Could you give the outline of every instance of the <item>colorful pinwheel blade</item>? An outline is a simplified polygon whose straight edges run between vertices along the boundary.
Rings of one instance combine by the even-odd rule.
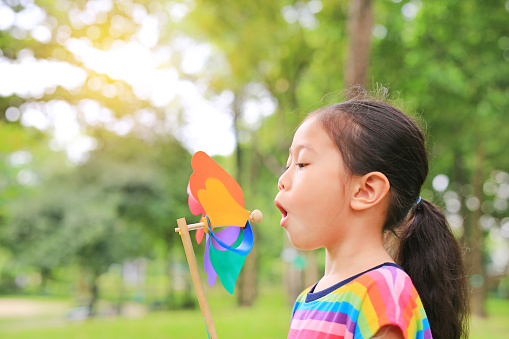
[[[204,269],[207,274],[207,279],[209,286],[214,286],[217,279],[217,274],[212,265],[209,254],[210,250],[211,243],[210,240],[210,236],[208,233],[206,236],[206,241],[204,257]]]
[[[202,241],[205,233],[203,229],[199,229],[196,231],[195,238],[197,242],[197,244],[201,244]]]
[[[193,215],[197,215],[200,214],[205,215],[205,212],[202,206],[195,196],[193,196],[190,187],[190,182],[187,187],[188,199],[188,205],[190,210]]]
[[[205,153],[200,151],[194,154],[191,161],[193,172],[190,179],[190,187],[192,194],[195,198],[198,198],[198,191],[205,188],[206,180],[210,178],[215,178],[222,182],[230,194],[241,207],[244,207],[244,197],[242,189],[236,181],[218,164],[209,156]]]
[[[209,255],[210,251],[210,246],[221,251],[226,251],[226,249],[222,247],[217,242],[210,234],[207,234],[206,246],[204,256],[204,267],[205,271],[208,275],[208,282],[210,286],[214,285],[216,281],[217,275],[216,271],[215,271]],[[239,236],[240,228],[238,227],[227,227],[214,234],[214,235],[219,238],[228,245],[233,245],[237,240]]]
[[[198,191],[198,198],[201,205],[203,206],[210,221],[214,226],[221,225],[244,227],[250,216],[250,212],[244,209],[232,196],[223,184],[223,183],[216,178],[207,178],[205,188]]]
[[[253,236],[251,227],[249,221],[241,231],[235,243],[231,246],[227,246],[224,242],[221,245],[225,250],[218,249],[213,243],[209,246],[209,254],[211,263],[221,282],[224,287],[230,294],[234,294],[234,289],[238,276],[248,254],[252,248],[253,244]],[[211,234],[217,242],[218,237]]]
[[[188,199],[188,205],[191,212],[194,215],[202,214],[202,216],[205,216],[205,212],[202,206],[197,199],[193,196],[190,188],[190,184],[189,183],[187,187]],[[198,244],[201,244],[204,234],[204,229],[200,229],[196,231],[195,238]]]

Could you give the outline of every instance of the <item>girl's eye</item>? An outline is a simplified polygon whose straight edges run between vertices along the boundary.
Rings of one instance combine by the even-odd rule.
[[[303,168],[307,166],[309,164],[303,163],[298,163],[294,165],[297,166],[299,168]],[[285,173],[290,167],[291,166],[286,166],[286,167],[282,169],[282,173]]]

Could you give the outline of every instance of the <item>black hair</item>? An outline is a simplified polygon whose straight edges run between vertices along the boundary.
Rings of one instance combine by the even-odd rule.
[[[393,255],[395,262],[403,268],[411,278],[424,306],[434,339],[459,339],[468,337],[469,296],[465,271],[463,263],[461,247],[451,230],[443,213],[437,206],[423,199],[419,201],[421,188],[428,174],[428,156],[425,146],[424,134],[414,120],[400,110],[385,102],[368,99],[352,99],[347,101],[321,108],[314,112],[309,116],[317,117],[338,148],[343,158],[345,165],[352,174],[362,175],[376,171],[383,173],[389,181],[390,185],[387,215],[383,228],[383,232],[392,232],[399,242]]]

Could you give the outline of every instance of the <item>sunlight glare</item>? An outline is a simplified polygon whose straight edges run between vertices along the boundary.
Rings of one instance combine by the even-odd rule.
[[[233,115],[231,111],[232,96],[227,92],[219,96],[216,100],[213,105],[202,97],[198,89],[194,84],[188,81],[182,81],[179,89],[179,93],[186,108],[185,125],[180,128],[173,131],[177,137],[192,153],[201,150],[211,155],[228,155],[234,152],[235,145],[235,138],[233,132]]]
[[[44,22],[46,18],[46,12],[39,7],[33,4],[28,4],[25,8],[16,14],[15,22],[15,26],[26,31],[30,30],[36,26]]]
[[[7,6],[1,2],[0,3],[0,30],[4,30],[9,28],[14,24],[16,17],[15,12],[8,6]]]
[[[261,83],[252,82],[246,86],[246,94],[248,95],[248,99],[244,100],[242,111],[242,117],[248,129],[255,130],[261,126],[261,122],[264,117],[272,115],[275,111],[277,107],[277,101],[272,96],[267,88]]]
[[[72,140],[70,142],[66,147],[66,152],[68,157],[72,164],[78,164],[83,163],[87,161],[89,157],[89,152],[97,148],[97,141],[94,137],[80,135]]]
[[[61,100],[51,100],[47,102],[26,102],[20,106],[21,114],[21,124],[26,127],[33,127],[43,131],[47,131],[52,138],[50,142],[50,146],[53,150],[58,151],[65,150],[67,157],[72,165],[82,163],[88,159],[89,152],[97,147],[97,141],[93,138],[88,136],[82,135],[82,131],[78,121],[78,113],[76,107],[70,105],[67,101]]]
[[[82,40],[72,38],[67,41],[67,48],[75,55],[80,56],[86,67],[99,73],[106,74],[116,80],[123,80],[133,87],[134,93],[141,99],[149,99],[152,105],[156,107],[162,107],[170,103],[175,96],[176,89],[178,84],[178,74],[176,70],[172,68],[166,68],[162,69],[158,68],[160,63],[156,54],[152,53],[147,47],[137,42],[123,43],[109,51],[103,51],[92,47]]]
[[[6,96],[17,95],[24,98],[35,97],[35,98],[43,96],[47,88],[53,88],[60,86],[69,90],[82,86],[86,79],[86,72],[79,67],[73,66],[66,62],[43,60],[37,60],[31,56],[27,56],[16,61],[12,61],[4,57],[0,57],[0,92],[0,96]]]
[[[27,37],[27,32],[40,43],[48,43],[52,38],[63,47],[54,51],[53,56],[58,59],[65,59],[68,51],[84,64],[83,68],[72,65],[66,62],[35,59],[33,52],[27,49],[20,51],[16,62],[0,55],[0,96],[16,95],[26,99],[39,99],[61,87],[73,93],[78,93],[83,85],[107,98],[118,98],[128,100],[125,82],[139,99],[148,101],[155,108],[166,108],[167,124],[156,124],[157,117],[153,110],[140,110],[117,119],[111,110],[95,100],[86,99],[73,106],[61,100],[53,100],[47,103],[27,102],[18,108],[10,107],[6,112],[8,121],[20,120],[22,125],[49,132],[53,136],[52,147],[62,150],[71,146],[86,131],[80,122],[107,129],[121,135],[132,133],[143,135],[172,132],[191,151],[202,149],[211,154],[231,154],[235,146],[232,105],[233,93],[226,91],[218,96],[206,97],[207,87],[207,72],[215,72],[218,67],[207,67],[213,52],[211,44],[196,41],[183,35],[175,39],[171,45],[159,46],[161,15],[151,14],[142,4],[134,4],[127,0],[122,3],[138,28],[129,41],[120,40],[124,31],[132,29],[133,22],[117,14],[112,17],[110,31],[103,32],[97,25],[113,7],[113,0],[93,0],[86,2],[85,8],[79,8],[76,4],[64,1],[73,29],[83,29],[87,36],[78,39],[72,37],[71,26],[54,24],[44,10],[31,2],[23,4],[24,8],[17,13],[0,1],[0,29],[10,29],[11,36],[21,39]],[[243,109],[247,125],[251,128],[258,126],[262,117],[272,114],[277,105],[270,96],[252,94]],[[190,0],[182,3],[171,3],[160,9],[174,21],[178,21],[194,8],[194,1]],[[192,82],[180,79],[179,71],[168,64],[175,52],[181,55],[180,68],[184,74],[200,75],[200,80]],[[80,147],[72,146],[74,150],[66,149],[72,162],[78,162],[84,160],[91,146],[83,147],[83,156],[78,155]],[[91,42],[110,38],[109,50],[96,49]],[[312,14],[321,11],[321,1],[313,0],[307,5]],[[183,112],[183,119],[178,119],[178,111]],[[89,77],[89,70],[98,73]],[[120,82],[110,83],[107,77]],[[174,102],[177,107],[169,110]],[[86,145],[84,141],[75,145]]]
[[[78,110],[82,115],[87,125],[92,126],[97,126],[103,123],[105,124],[113,121],[113,116],[112,111],[105,107],[102,107],[100,103],[94,100],[88,99],[82,99],[78,104]]]
[[[33,159],[33,158],[32,154],[28,151],[24,150],[19,150],[21,151],[16,151],[11,153],[7,158],[6,160],[9,165],[13,167],[21,167],[30,163]]]
[[[154,16],[148,15],[142,20],[141,27],[136,34],[136,36],[143,45],[148,48],[152,48],[156,46],[159,40],[159,29],[158,24],[159,22]]]
[[[7,120],[8,121],[13,122],[18,121],[21,115],[21,114],[20,110],[16,107],[9,107],[5,112],[5,116]]]
[[[26,127],[34,127],[40,130],[46,130],[50,125],[50,121],[46,115],[42,111],[39,103],[32,102],[28,102],[21,105],[20,109],[22,113],[21,120],[21,124]]]
[[[31,32],[31,36],[36,40],[42,43],[47,43],[51,41],[52,35],[51,29],[45,25],[38,25],[32,29]]]
[[[185,73],[190,74],[197,73],[202,70],[205,64],[212,54],[212,47],[209,43],[199,42],[189,37],[182,35],[180,35],[174,39],[171,47],[176,51],[182,54],[181,70]]]
[[[64,142],[69,142],[75,138],[80,134],[80,127],[78,122],[76,109],[70,105],[67,101],[61,100],[51,100],[44,107],[47,115],[52,122],[54,130],[54,137],[58,140]]]

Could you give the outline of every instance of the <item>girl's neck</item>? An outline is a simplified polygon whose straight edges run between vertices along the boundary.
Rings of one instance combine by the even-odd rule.
[[[386,262],[395,262],[387,252],[383,244],[382,235],[378,236],[361,236],[354,239],[350,238],[349,241],[345,241],[338,245],[326,249],[326,255],[325,272],[324,277],[320,280],[315,289],[316,292],[322,290],[350,277]]]

